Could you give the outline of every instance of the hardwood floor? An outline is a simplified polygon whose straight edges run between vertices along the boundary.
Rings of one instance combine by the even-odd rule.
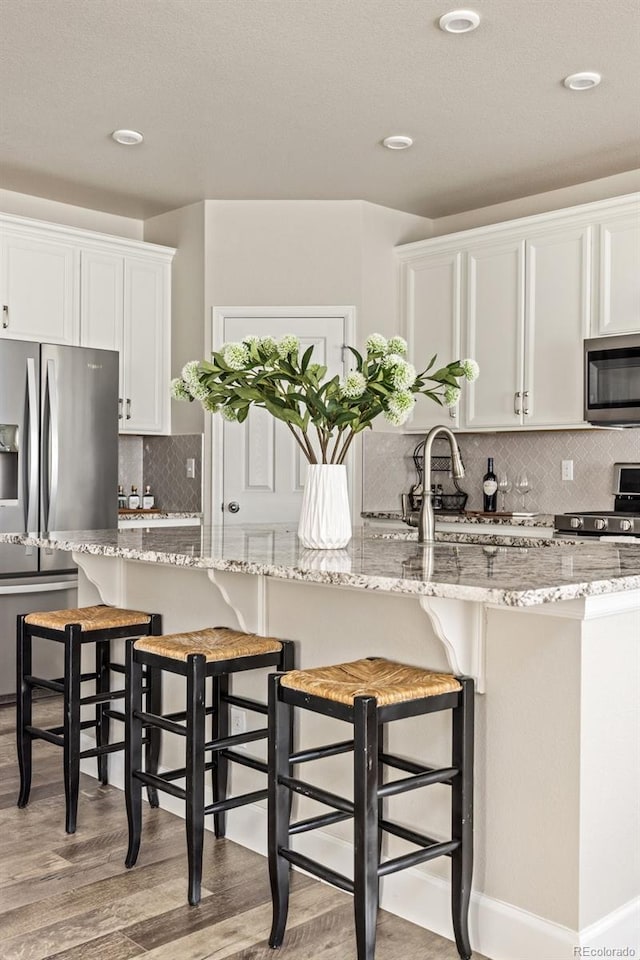
[[[293,875],[291,906],[285,946],[276,954],[266,944],[272,914],[265,859],[228,840],[217,841],[206,831],[202,902],[196,909],[186,903],[186,859],[183,820],[163,810],[145,811],[143,841],[137,867],[127,871],[123,862],[128,839],[122,791],[100,786],[90,777],[82,776],[78,831],[73,837],[64,833],[64,792],[61,779],[61,750],[39,740],[34,743],[34,774],[30,805],[22,811],[16,807],[18,775],[15,753],[14,706],[0,706],[0,959],[5,960],[124,960],[144,956],[146,960],[274,960],[353,960],[355,952],[351,898],[342,892],[297,873]],[[382,910],[379,914],[377,960],[403,960],[407,955],[426,960],[458,960],[454,944]],[[34,722],[52,726],[60,716],[61,704],[53,698],[34,705]]]

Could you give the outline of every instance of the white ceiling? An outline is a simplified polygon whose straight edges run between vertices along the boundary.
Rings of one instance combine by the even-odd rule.
[[[640,166],[640,0],[391,0],[0,0],[0,185],[7,189],[140,218],[203,199],[363,199],[432,218],[630,170]],[[436,27],[440,14],[469,5],[483,17],[476,32],[459,36],[446,35]],[[573,94],[561,85],[567,73],[595,69],[604,75],[601,86]],[[141,147],[120,147],[109,136],[118,127],[139,129],[146,137]],[[386,135],[412,135],[415,147],[405,152],[385,150],[379,143]]]

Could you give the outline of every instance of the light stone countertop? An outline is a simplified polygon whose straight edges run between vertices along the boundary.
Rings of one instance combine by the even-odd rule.
[[[410,595],[443,597],[518,607],[640,589],[640,543],[566,542],[560,550],[547,546],[509,546],[453,542],[440,538],[434,544],[420,545],[408,535],[401,538],[377,537],[356,528],[352,541],[343,551],[310,551],[299,545],[294,526],[264,524],[209,527],[176,527],[141,530],[58,532],[48,535],[0,533],[0,542],[16,543],[161,564],[267,576],[303,582],[327,584]]]
[[[151,520],[156,519],[200,519],[202,515],[200,512],[187,512],[165,511],[161,510],[152,512],[148,512],[141,510],[124,510],[118,513],[118,520],[125,520],[138,519],[142,520],[147,519]]]
[[[554,516],[549,514],[535,514],[531,516],[512,514],[497,514],[493,516],[471,512],[462,514],[435,512],[434,517],[437,522],[489,525],[501,525],[550,528],[554,528]],[[366,520],[393,520],[402,521],[402,513],[398,511],[367,511],[361,513],[361,517]]]

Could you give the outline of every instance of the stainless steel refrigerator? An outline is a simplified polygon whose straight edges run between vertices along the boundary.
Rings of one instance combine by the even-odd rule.
[[[118,416],[118,352],[13,340],[0,340],[0,532],[49,531],[113,528],[117,526]],[[68,552],[0,544],[0,696],[13,690],[15,613],[75,605],[76,568]]]

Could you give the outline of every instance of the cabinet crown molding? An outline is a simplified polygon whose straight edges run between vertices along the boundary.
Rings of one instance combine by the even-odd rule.
[[[515,234],[526,235],[526,239],[538,232],[546,231],[556,223],[560,226],[567,226],[569,222],[576,225],[597,223],[611,214],[619,214],[628,210],[630,216],[640,217],[640,191],[618,197],[610,198],[499,222],[470,228],[452,233],[443,234],[396,246],[393,251],[401,263],[407,262],[434,248],[445,251],[449,246],[460,248],[493,235],[497,237]]]
[[[152,253],[160,259],[171,260],[175,254],[176,248],[110,234],[106,234],[77,227],[10,214],[0,212],[0,226],[10,228],[13,236],[22,231],[27,235],[31,236],[36,232],[40,237],[47,236],[80,242],[85,247],[90,247],[94,249],[108,249],[112,251],[118,248],[130,254],[141,253],[148,255]]]

